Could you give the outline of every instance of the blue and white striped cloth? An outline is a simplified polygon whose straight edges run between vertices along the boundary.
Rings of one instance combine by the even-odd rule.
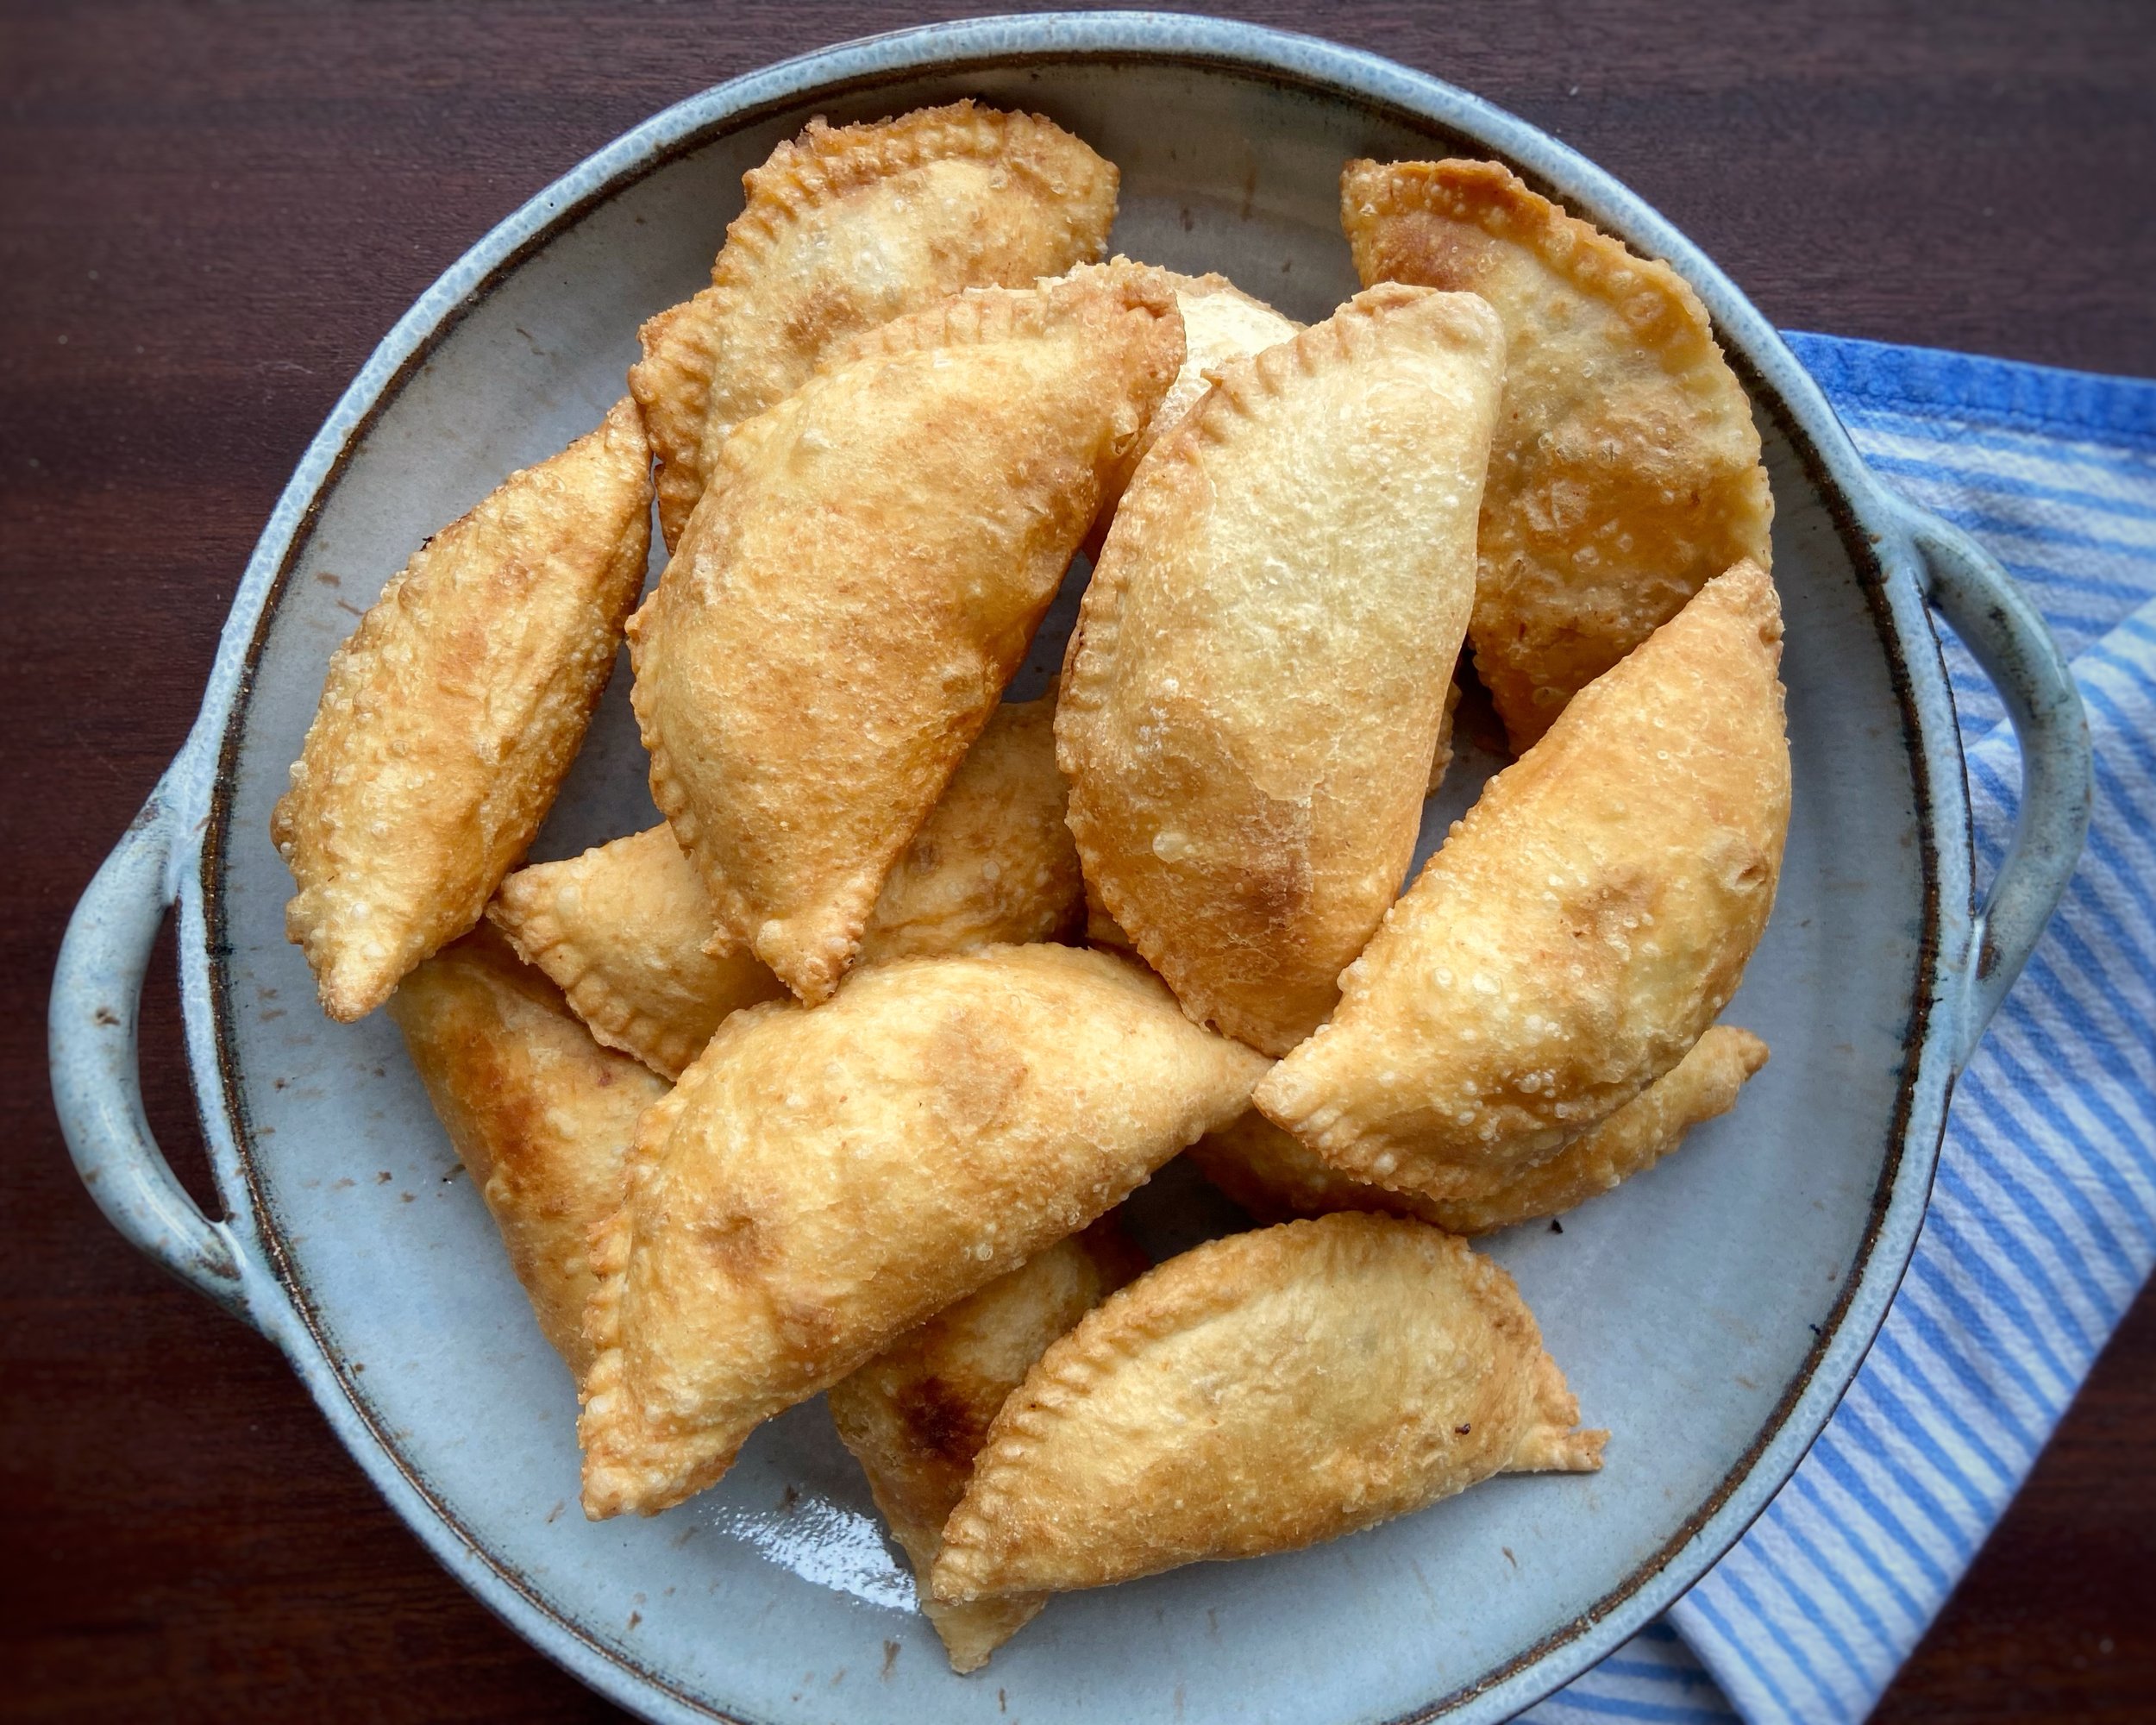
[[[2087,853],[2057,916],[1956,1089],[1928,1214],[1907,1277],[1855,1384],[1790,1482],[1733,1550],[1659,1622],[1527,1716],[1537,1725],[1858,1721],[1870,1712],[2002,1514],[2156,1256],[2156,384],[1827,337],[1790,337],[1872,464],[1918,501],[1977,536],[2021,582],[2074,662],[2095,745],[2096,802]],[[2019,789],[2018,757],[1998,699],[1961,644],[1947,638],[1946,654],[1968,763],[1980,879],[2004,856]]]

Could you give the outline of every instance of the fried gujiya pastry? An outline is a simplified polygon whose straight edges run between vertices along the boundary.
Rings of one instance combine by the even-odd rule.
[[[483,925],[414,969],[388,1006],[452,1143],[499,1229],[511,1262],[547,1338],[580,1378],[592,1362],[581,1321],[594,1282],[589,1261],[589,1231],[619,1207],[626,1155],[642,1113],[666,1094],[667,1086],[637,1063],[597,1045],[546,977],[518,960],[494,929]]]
[[[1218,1239],[1169,1261],[1102,1303],[1047,1352],[1003,1407],[981,1449],[964,1497],[947,1523],[931,1584],[946,1603],[1104,1585],[1202,1560],[1250,1557],[1300,1548],[1420,1509],[1502,1471],[1597,1470],[1607,1433],[1577,1429],[1578,1408],[1509,1276],[1457,1239],[1410,1219],[1348,1213]]]
[[[1232,1125],[1203,1138],[1186,1153],[1208,1180],[1261,1223],[1349,1209],[1412,1215],[1455,1233],[1477,1235],[1532,1220],[1562,1214],[1654,1164],[1679,1146],[1691,1126],[1730,1111],[1743,1084],[1767,1062],[1767,1044],[1745,1030],[1714,1025],[1677,1064],[1629,1102],[1565,1145],[1557,1154],[1481,1197],[1442,1201],[1370,1184],[1336,1170],[1254,1108]]]
[[[1106,910],[1195,1019],[1273,1055],[1285,1053],[1320,1023],[1338,997],[1337,979],[1377,926],[1410,862],[1453,668],[1474,597],[1476,520],[1502,369],[1502,331],[1493,312],[1475,298],[1386,284],[1357,296],[1325,323],[1218,372],[1213,389],[1143,461],[1118,511],[1069,646],[1056,729],[1081,862]]]
[[[350,1022],[382,1004],[406,971],[475,923],[501,879],[522,857],[554,800],[604,689],[645,572],[650,504],[648,448],[636,406],[624,398],[596,430],[548,461],[519,472],[417,551],[331,659],[320,705],[271,822],[272,837],[300,888],[286,909],[287,937],[304,949],[329,1016]]]
[[[1476,665],[1517,753],[1538,738],[1573,695],[1673,615],[1706,580],[1742,558],[1768,566],[1773,504],[1747,398],[1723,356],[1696,294],[1666,263],[1646,260],[1532,192],[1499,164],[1450,160],[1434,163],[1350,162],[1342,175],[1343,221],[1362,281],[1399,280],[1481,294],[1503,318],[1507,339],[1506,381],[1479,527],[1479,585],[1470,634]]]
[[[507,878],[486,913],[526,959],[548,973],[600,1043],[633,1054],[668,1079],[676,1078],[730,1012],[787,993],[770,970],[744,948],[711,953],[716,925],[703,882],[664,825],[562,861],[529,867]],[[1021,944],[1056,935],[1072,922],[1082,890],[1077,859],[1064,818],[1066,790],[1054,758],[1051,702],[1000,705],[884,885],[862,938],[862,962],[952,953],[989,944]]]
[[[973,1460],[999,1410],[1044,1352],[1103,1298],[1144,1271],[1146,1261],[1108,1216],[1077,1237],[1060,1242],[928,1321],[829,1390],[829,1406],[840,1436],[868,1475],[875,1502],[913,1567],[921,1607],[941,1637],[956,1672],[973,1672],[1044,1606],[1044,1596],[1026,1594],[962,1605],[943,1605],[929,1592],[928,1578],[941,1547],[943,1527],[971,1478]]]
[[[723,935],[749,946],[803,1000],[823,1000],[850,963],[886,875],[920,826],[1017,668],[1110,476],[1131,451],[1181,362],[1181,328],[1172,295],[1142,272],[1107,272],[1037,290],[973,292],[858,338],[793,396],[735,431],[720,455],[725,479],[699,508],[655,594],[629,625],[653,795],[705,883]]]
[[[834,129],[819,118],[743,178],[746,201],[712,267],[711,285],[642,326],[643,359],[630,371],[630,386],[644,413],[660,463],[658,509],[666,544],[675,546],[723,442],[734,428],[793,392],[834,343],[973,286],[1023,286],[1101,256],[1116,210],[1118,171],[1080,141],[1043,118],[960,103]]]
[[[1779,669],[1783,622],[1771,579],[1741,563],[1706,585],[1677,617],[1576,698],[1539,743],[1489,784],[1343,979],[1343,1000],[1330,1022],[1268,1075],[1256,1094],[1260,1109],[1336,1168],[1357,1178],[1450,1203],[1485,1202],[1636,1097],[1689,1051],[1733,994],[1772,906],[1788,822],[1790,779]]]
[[[663,824],[564,860],[528,867],[508,876],[486,913],[523,958],[549,976],[599,1043],[634,1056],[662,1076],[676,1080],[726,1016],[743,1007],[787,995],[784,985],[748,950],[736,946],[709,951],[716,930],[705,888],[667,826]]]
[[[584,1503],[592,1517],[665,1509],[719,1479],[754,1427],[856,1371],[915,1326],[1102,1214],[1200,1134],[1241,1113],[1263,1060],[1190,1024],[1157,980],[1126,960],[1044,944],[950,958],[898,960],[857,973],[822,1007],[768,1004],[736,1013],[639,1127],[624,1207],[592,1236],[599,1283],[586,1318],[599,1357],[586,1382]]]

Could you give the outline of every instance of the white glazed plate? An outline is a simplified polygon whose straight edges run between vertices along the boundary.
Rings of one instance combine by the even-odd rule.
[[[1827,1416],[1883,1315],[1920,1221],[1952,1075],[2023,957],[2078,851],[2088,768],[2078,706],[2042,627],[1980,552],[1878,488],[1774,333],[1705,259],[1616,184],[1545,135],[1441,84],[1327,43],[1194,18],[1084,15],[942,26],[832,50],[707,91],[632,132],[520,210],[442,279],[385,340],[310,449],[247,571],[197,731],[78,911],[53,1002],[55,1090],[84,1177],[122,1232],[284,1346],[351,1451],[442,1561],[527,1638],[599,1689],[651,1718],[965,1725],[965,1722],[1363,1722],[1504,1717],[1592,1664],[1688,1586],[1764,1506]],[[701,285],[749,168],[813,115],[869,119],[962,95],[1047,113],[1122,167],[1116,250],[1190,272],[1216,269],[1299,318],[1319,319],[1357,285],[1337,218],[1337,173],[1346,158],[1494,154],[1640,250],[1670,258],[1701,292],[1756,402],[1774,486],[1796,799],[1779,905],[1728,1020],[1764,1035],[1774,1057],[1737,1107],[1661,1167],[1566,1217],[1495,1238],[1593,1423],[1614,1433],[1601,1475],[1497,1479],[1422,1514],[1324,1547],[1059,1598],[975,1678],[954,1678],[818,1401],[771,1424],[720,1486],[658,1519],[587,1524],[578,1511],[574,1401],[385,1017],[331,1026],[280,923],[291,882],[266,833],[335,645],[419,540],[594,423],[621,391],[638,323]],[[1967,805],[1926,590],[1993,667],[2028,749],[2027,830],[1984,922],[1971,913]],[[149,938],[176,900],[191,1056],[227,1221],[195,1214],[149,1143],[134,1082],[134,1007]],[[654,820],[626,702],[626,660],[536,854],[567,855]],[[1172,1168],[1143,1203],[1156,1251],[1237,1222],[1222,1201]],[[1075,583],[1044,630],[1014,694],[1037,693],[1060,658]],[[1425,827],[1425,855],[1492,763],[1468,762]]]

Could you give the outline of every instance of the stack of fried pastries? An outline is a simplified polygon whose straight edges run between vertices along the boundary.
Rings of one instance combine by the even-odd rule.
[[[1462,1239],[1564,1212],[1649,1168],[1738,1099],[1766,1045],[1721,1022],[1772,909],[1790,804],[1768,485],[1748,405],[1690,288],[1483,161],[1347,165],[1341,214],[1363,291],[1307,327],[1213,276],[1107,260],[1118,171],[1050,121],[961,103],[856,127],[812,126],[751,174],[705,290],[645,323],[628,394],[592,433],[504,485],[420,549],[337,654],[272,831],[298,884],[287,919],[335,1019],[387,1004],[546,1334],[577,1379],[586,1514],[657,1513],[717,1483],[764,1421],[824,1391],[958,1671],[975,1670],[1056,1592],[1339,1537],[1512,1471],[1590,1471],[1604,1453],[1512,1278]],[[658,822],[574,857],[525,864],[624,639]],[[1117,1220],[1126,1199],[1181,1153],[1261,1224],[1147,1265]],[[1484,691],[1514,755],[1403,891],[1463,688]],[[1054,699],[1005,699],[1053,596],[1094,559]],[[640,609],[655,503],[667,561]]]

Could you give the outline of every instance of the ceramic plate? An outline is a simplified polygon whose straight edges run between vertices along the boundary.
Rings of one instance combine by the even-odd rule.
[[[2074,768],[2054,659],[1989,567],[1880,493],[1771,331],[1706,260],[1618,185],[1546,137],[1446,86],[1325,43],[1197,20],[1101,16],[980,22],[874,40],[762,72],[686,103],[609,147],[482,242],[394,330],[310,452],[246,576],[199,730],[83,907],[54,1003],[56,1082],[78,1157],[124,1230],[276,1338],[392,1502],[460,1577],[539,1647],[651,1718],[1054,1725],[1159,1720],[1322,1724],[1508,1714],[1603,1654],[1692,1581],[1765,1502],[1824,1421],[1882,1314],[1920,1219],[1951,1071],[2058,887]],[[1302,320],[1321,319],[1357,285],[1338,224],[1337,176],[1346,158],[1492,154],[1694,280],[1754,395],[1777,503],[1773,560],[1784,602],[1796,803],[1779,904],[1727,1020],[1764,1035],[1774,1055],[1733,1115],[1696,1131],[1682,1155],[1570,1215],[1498,1235],[1489,1249],[1518,1278],[1591,1422],[1614,1433],[1599,1476],[1500,1478],[1422,1514],[1301,1554],[1190,1570],[1056,1601],[975,1678],[953,1677],[819,1399],[770,1424],[719,1487],[658,1518],[588,1524],[579,1512],[574,1400],[386,1018],[331,1026],[280,923],[291,883],[266,831],[335,645],[419,540],[593,423],[621,392],[640,320],[695,291],[741,198],[740,176],[811,117],[869,119],[963,95],[1048,114],[1121,166],[1116,250],[1187,271],[1217,270]],[[1995,918],[1995,964],[1978,984],[1959,756],[1921,588],[1928,580],[1979,618],[1971,627],[2047,748],[2032,777],[2039,830]],[[195,1075],[229,1221],[208,1225],[185,1207],[128,1110],[137,951],[176,897]],[[628,703],[626,658],[536,854],[561,856],[655,820]],[[1143,1228],[1157,1251],[1237,1223],[1233,1211],[1173,1167],[1141,1199]],[[1044,628],[1015,695],[1049,687],[1084,570]],[[1425,823],[1425,855],[1493,764],[1469,755]]]

